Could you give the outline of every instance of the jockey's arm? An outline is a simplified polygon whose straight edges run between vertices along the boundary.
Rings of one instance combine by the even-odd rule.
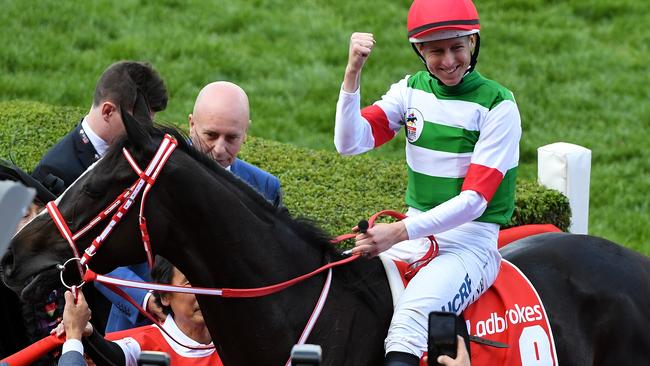
[[[447,201],[419,215],[407,217],[403,221],[410,239],[424,237],[440,233],[474,220],[482,215],[487,206],[487,200],[479,193],[473,190],[465,190],[458,195]]]
[[[335,121],[334,142],[336,148],[339,153],[343,155],[354,155],[369,151],[374,147],[374,139],[371,131],[371,127],[367,120],[363,118],[360,112],[360,98],[359,89],[352,93],[349,93],[341,89],[339,99],[337,104]]]
[[[360,88],[350,93],[341,88],[336,109],[334,143],[338,152],[343,155],[356,155],[380,146],[393,138],[402,126],[402,118],[404,114],[403,105],[403,93],[408,77],[394,84],[382,98],[373,105],[360,109]]]

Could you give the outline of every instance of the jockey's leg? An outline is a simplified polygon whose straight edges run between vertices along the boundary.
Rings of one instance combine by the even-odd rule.
[[[470,228],[472,230],[452,230],[437,236],[440,249],[439,256],[421,270],[410,282],[397,304],[385,343],[386,354],[393,352],[402,352],[420,357],[427,350],[428,330],[428,316],[431,311],[448,311],[460,314],[470,303],[474,301],[495,281],[501,257],[496,249],[496,239],[491,233],[481,232],[480,228]]]

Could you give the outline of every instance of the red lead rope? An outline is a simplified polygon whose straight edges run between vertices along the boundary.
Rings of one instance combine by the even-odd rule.
[[[289,280],[279,283],[263,287],[242,289],[190,287],[159,284],[145,282],[125,280],[108,276],[97,274],[91,270],[87,269],[83,278],[84,282],[89,282],[94,281],[110,285],[152,290],[170,292],[190,293],[197,295],[203,295],[218,296],[230,298],[250,298],[266,296],[283,290],[318,274],[326,270],[349,263],[359,258],[358,253],[351,256],[322,266],[310,272]],[[428,251],[423,257],[416,261],[409,264],[410,270],[406,273],[411,277],[415,275],[417,271],[431,261],[438,254],[438,244],[434,237],[430,236],[431,245]],[[398,219],[402,219],[406,217],[405,215],[394,211],[385,210],[377,213],[372,216],[369,221],[370,228],[372,227],[376,219],[381,216],[390,216]],[[331,241],[334,244],[353,238],[357,234],[351,233],[342,235]]]
[[[326,270],[349,263],[357,259],[360,255],[352,255],[352,256],[327,264],[301,276],[277,284],[256,288],[237,289],[227,288],[215,288],[191,287],[157,284],[145,282],[125,280],[108,276],[97,274],[91,270],[87,270],[83,278],[84,282],[88,282],[95,281],[104,284],[109,284],[118,286],[159,291],[170,292],[188,293],[198,295],[220,296],[226,298],[253,298],[266,296],[283,290],[318,274]]]
[[[404,276],[407,280],[411,280],[416,274],[434,258],[438,255],[439,248],[437,239],[432,234],[426,238],[429,239],[429,250],[419,259],[412,263],[409,263],[408,268]],[[404,220],[407,216],[400,212],[389,210],[384,210],[378,212],[370,217],[368,220],[368,227],[370,228],[374,226],[377,219],[382,216],[389,216],[398,220]],[[332,243],[337,243],[346,240],[354,238],[357,234],[344,234],[336,238]]]
[[[430,243],[428,251],[420,259],[408,264],[408,269],[404,275],[407,280],[412,279],[417,273],[421,269],[438,255],[439,250],[439,246],[435,237],[432,235],[427,237]],[[371,216],[371,217],[368,221],[369,227],[374,226],[376,219],[382,216],[390,216],[398,220],[402,220],[407,217],[406,215],[396,211],[388,210],[383,210]]]

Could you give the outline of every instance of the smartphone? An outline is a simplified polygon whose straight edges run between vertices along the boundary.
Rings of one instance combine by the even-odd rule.
[[[138,366],[170,366],[170,359],[168,354],[164,352],[150,351],[142,351],[138,359]]]
[[[441,365],[437,361],[438,356],[443,355],[447,355],[455,359],[457,355],[457,341],[458,327],[459,323],[455,314],[448,312],[431,312],[429,315],[428,352],[428,366],[437,366]]]

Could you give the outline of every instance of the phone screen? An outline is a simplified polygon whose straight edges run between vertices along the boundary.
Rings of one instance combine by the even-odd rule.
[[[429,314],[429,330],[428,345],[429,365],[439,365],[436,360],[439,355],[447,355],[453,358],[456,358],[457,348],[457,328],[456,330],[457,322],[455,314],[446,312],[433,312]]]

